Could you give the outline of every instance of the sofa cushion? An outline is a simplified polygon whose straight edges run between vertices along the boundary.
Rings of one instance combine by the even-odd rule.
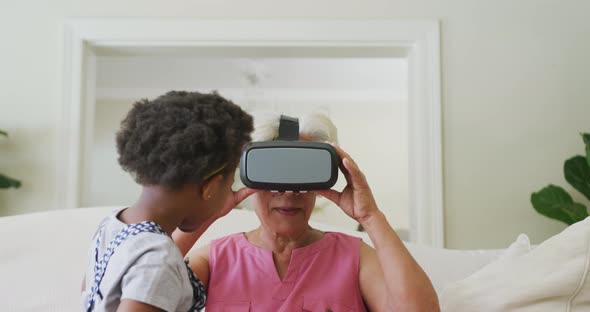
[[[6,217],[0,218],[0,236],[2,240],[0,255],[0,305],[3,311],[82,311],[80,295],[81,282],[86,268],[87,251],[92,237],[99,223],[114,207],[62,210]]]
[[[590,311],[590,284],[587,278],[590,259],[590,217],[569,227],[559,234],[545,241],[524,255],[516,253],[511,254],[490,264],[474,274],[447,287],[442,295],[441,304],[443,311],[511,311],[526,312],[531,311]]]

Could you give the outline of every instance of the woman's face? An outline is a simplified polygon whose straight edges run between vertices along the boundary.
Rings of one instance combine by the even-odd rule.
[[[308,228],[308,223],[315,204],[316,197],[315,193],[310,192],[306,193],[279,193],[267,191],[261,191],[252,195],[252,201],[254,205],[256,213],[262,224],[266,229],[279,234],[295,234]]]
[[[259,191],[251,196],[256,213],[262,224],[266,229],[279,234],[296,234],[305,230],[309,227],[308,222],[316,202],[316,195],[314,192],[300,193],[281,193],[266,191]],[[300,140],[305,141],[312,141],[311,138],[305,135],[300,135]]]

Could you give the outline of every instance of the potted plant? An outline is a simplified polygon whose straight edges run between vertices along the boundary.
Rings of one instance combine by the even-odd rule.
[[[551,184],[531,195],[531,202],[535,210],[548,217],[562,221],[570,225],[584,219],[588,216],[588,211],[586,205],[574,201],[570,195],[562,187]],[[585,145],[585,156],[577,155],[565,161],[564,166],[564,173],[566,181],[574,188],[590,200],[590,133],[583,133],[582,138]]]
[[[0,189],[9,188],[18,188],[22,185],[20,181],[0,173]],[[0,136],[8,137],[6,136],[8,136],[7,132],[0,130]]]

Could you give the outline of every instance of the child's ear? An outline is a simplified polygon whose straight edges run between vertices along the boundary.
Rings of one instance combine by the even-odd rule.
[[[211,199],[213,197],[223,181],[223,175],[219,174],[217,174],[203,182],[201,189],[201,195],[202,199],[207,200]]]

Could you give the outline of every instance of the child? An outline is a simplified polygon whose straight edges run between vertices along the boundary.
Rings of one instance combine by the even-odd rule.
[[[171,237],[172,232],[177,228],[181,231],[203,233],[212,222],[224,215],[254,191],[246,188],[234,192],[231,188],[243,145],[250,141],[250,134],[253,128],[252,117],[235,104],[214,93],[180,92],[172,91],[152,101],[143,100],[136,103],[123,121],[116,138],[120,166],[132,175],[137,183],[142,186],[142,192],[134,205],[115,211],[100,224],[89,251],[89,262],[83,286],[82,296],[86,311],[194,311],[204,308],[205,292],[202,284],[189,268]]]

